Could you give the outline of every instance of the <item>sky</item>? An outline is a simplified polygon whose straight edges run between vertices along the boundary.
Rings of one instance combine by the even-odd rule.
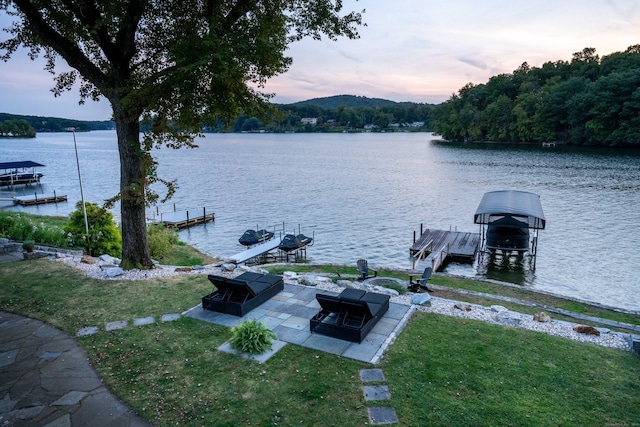
[[[367,25],[359,29],[360,38],[356,40],[341,38],[337,41],[308,39],[292,44],[286,54],[294,60],[287,72],[270,80],[262,91],[275,94],[273,102],[290,103],[314,98],[345,94],[393,100],[435,104],[445,101],[467,83],[485,84],[491,76],[512,72],[525,62],[536,68],[549,61],[571,60],[573,54],[591,46],[601,56],[625,50],[628,46],[640,44],[640,2],[636,0],[433,0],[344,0],[344,10],[365,11],[362,18]],[[24,50],[15,54],[9,62],[0,62],[0,113],[61,117],[85,120],[109,120],[111,110],[108,102],[87,100],[85,105],[78,105],[79,96],[76,90],[55,98],[50,90],[53,86],[52,76],[43,70],[44,60],[31,61]],[[0,29],[9,26],[6,14],[0,14]],[[8,34],[1,32],[0,39],[6,39]]]

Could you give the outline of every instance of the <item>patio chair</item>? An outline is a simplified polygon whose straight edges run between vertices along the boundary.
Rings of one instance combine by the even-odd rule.
[[[368,267],[368,261],[364,259],[359,259],[357,262],[357,267],[360,274],[360,280],[365,280],[370,277],[377,277],[377,270],[372,269]],[[373,272],[373,276],[370,276],[369,273],[370,271]]]
[[[414,291],[414,292],[423,289],[427,291],[432,292],[432,290],[427,287],[427,283],[431,276],[432,272],[432,267],[426,267],[423,272],[420,278],[416,281],[413,280],[413,275],[409,275],[409,290]]]

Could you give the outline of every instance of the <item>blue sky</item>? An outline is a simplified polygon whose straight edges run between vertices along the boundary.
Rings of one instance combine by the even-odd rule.
[[[293,64],[288,72],[271,80],[264,91],[276,94],[274,102],[285,103],[332,95],[347,94],[403,101],[438,103],[445,100],[467,83],[484,83],[493,75],[512,72],[525,61],[532,66],[540,66],[546,61],[570,60],[573,53],[592,46],[601,57],[640,43],[640,3],[636,0],[450,0],[444,1],[422,0],[344,0],[345,10],[366,10],[364,17],[367,26],[360,29],[361,38],[357,40],[341,39],[337,42],[306,40],[293,44],[287,54],[293,58]],[[0,63],[0,112],[74,118],[86,120],[104,120],[110,118],[110,108],[107,102],[89,102],[79,107],[77,90],[55,98],[49,89],[53,86],[51,75],[43,70],[44,61],[31,62],[23,51],[6,63]],[[7,17],[0,14],[0,27],[7,27]],[[6,33],[0,33],[0,38],[6,38]]]

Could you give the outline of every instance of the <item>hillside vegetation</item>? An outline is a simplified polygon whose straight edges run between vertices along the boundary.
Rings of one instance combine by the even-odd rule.
[[[525,62],[513,73],[494,76],[485,84],[467,84],[448,100],[433,110],[434,129],[447,140],[458,141],[540,142],[550,141],[561,142],[573,145],[624,146],[640,147],[640,45],[634,45],[621,52],[599,57],[594,48],[586,48],[574,54],[571,61],[546,62],[540,67],[531,67]]]

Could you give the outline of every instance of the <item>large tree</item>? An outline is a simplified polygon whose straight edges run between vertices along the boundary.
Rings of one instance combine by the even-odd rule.
[[[159,180],[151,153],[153,146],[165,144],[174,147],[191,146],[202,125],[217,119],[235,118],[239,113],[262,116],[269,111],[269,95],[260,92],[267,79],[287,70],[292,60],[284,54],[289,44],[306,37],[335,39],[340,36],[358,38],[357,26],[361,25],[361,14],[354,12],[342,14],[342,0],[9,0],[0,2],[3,10],[16,19],[9,30],[10,38],[0,44],[0,58],[6,60],[21,46],[28,48],[32,58],[42,52],[47,60],[46,68],[55,75],[54,95],[59,95],[79,81],[81,100],[106,98],[110,103],[116,125],[120,163],[120,191],[116,198],[120,200],[123,241],[122,265],[126,268],[152,268],[146,236],[145,207],[158,196],[149,190],[149,184]],[[55,74],[54,68],[58,58],[64,59],[72,70]],[[151,131],[140,138],[140,121],[152,122]]]

